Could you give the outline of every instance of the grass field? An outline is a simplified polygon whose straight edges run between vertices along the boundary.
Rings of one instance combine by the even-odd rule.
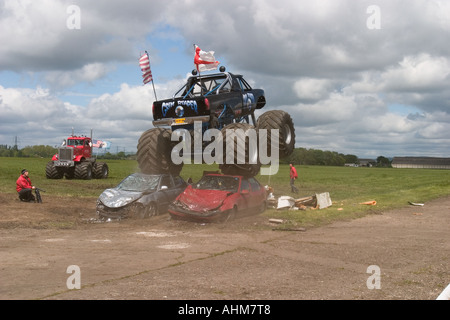
[[[294,211],[280,210],[267,210],[265,216],[288,220],[295,224],[299,224],[307,226],[318,225],[337,220],[356,218],[370,213],[374,213],[393,208],[407,206],[409,201],[421,203],[450,194],[450,170],[342,167],[306,166],[296,166],[299,176],[296,185],[300,191],[298,195],[290,193],[289,178],[289,166],[281,164],[278,173],[271,176],[256,176],[262,185],[269,185],[274,188],[275,196],[289,195],[297,198],[309,196],[319,193],[328,192],[333,203],[331,207],[319,210]],[[42,197],[54,195],[72,197],[97,198],[104,189],[117,185],[127,175],[138,170],[137,162],[132,160],[106,160],[110,170],[109,179],[99,180],[50,180],[45,178],[45,166],[49,159],[33,158],[12,158],[0,157],[0,193],[10,193],[12,197],[16,197],[15,182],[23,168],[28,169],[32,183],[38,187],[46,190]],[[218,166],[204,165],[185,165],[181,173],[182,177],[187,180],[190,176],[195,182],[200,178],[204,170],[218,170]],[[374,200],[378,203],[374,206],[363,205],[359,203]]]

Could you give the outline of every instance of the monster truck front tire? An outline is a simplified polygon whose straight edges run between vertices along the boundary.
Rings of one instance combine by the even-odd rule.
[[[92,179],[92,164],[89,162],[81,162],[75,165],[74,178],[77,179],[89,180]]]
[[[153,128],[144,132],[139,139],[137,149],[137,159],[139,167],[142,173],[149,174],[159,174],[168,173],[174,175],[179,175],[183,167],[183,163],[177,165],[172,162],[171,154],[174,144],[171,140],[172,131],[170,129],[158,128]]]
[[[75,175],[75,167],[69,167],[71,168],[67,168],[64,173],[64,177],[69,180],[70,180],[74,179]]]
[[[271,110],[264,113],[258,118],[257,123],[257,127],[258,131],[261,129],[267,129],[267,151],[270,156],[271,149],[271,129],[279,129],[279,159],[287,157],[293,152],[295,144],[295,130],[293,122],[291,116],[286,112],[282,110]]]
[[[95,162],[93,166],[93,175],[94,179],[105,179],[108,177],[109,173],[109,169],[107,164],[103,162]]]
[[[64,172],[57,167],[55,166],[53,161],[49,161],[46,166],[46,177],[49,179],[62,179],[64,175]]]
[[[232,124],[225,126],[221,131],[223,139],[223,163],[219,165],[219,167],[222,173],[232,175],[254,176],[258,174],[262,164],[259,162],[258,151],[258,138],[256,132],[255,127],[246,123],[232,123]],[[254,140],[251,139],[250,130],[255,130]],[[231,140],[234,146],[231,150],[231,147],[226,145],[228,145]],[[245,163],[239,163],[241,159],[244,159]],[[254,143],[253,148],[250,147],[250,143]],[[235,136],[230,136],[233,132]],[[228,161],[233,158],[233,161]],[[246,146],[243,149],[242,146]]]

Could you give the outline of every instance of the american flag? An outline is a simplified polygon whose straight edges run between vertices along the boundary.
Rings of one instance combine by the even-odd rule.
[[[146,53],[142,55],[139,60],[140,67],[142,71],[143,83],[145,84],[153,80],[152,78],[152,74],[150,68],[150,62],[149,57],[147,52],[144,52]]]

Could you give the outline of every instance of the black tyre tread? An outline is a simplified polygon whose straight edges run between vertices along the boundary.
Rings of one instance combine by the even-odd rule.
[[[237,161],[242,155],[242,150],[238,150],[238,139],[244,139],[245,137],[236,136],[236,138],[234,141],[234,145],[233,164],[226,163],[227,153],[226,142],[227,144],[227,130],[235,130],[240,129],[245,132],[250,129],[256,129],[252,125],[245,123],[233,123],[226,126],[221,131],[223,139],[223,163],[219,165],[220,170],[225,174],[233,175],[254,176],[258,174],[261,166],[258,156],[255,163],[250,163],[249,156],[249,152],[248,141],[246,143],[244,158],[245,158],[245,164],[238,164]]]
[[[92,170],[92,172],[93,178],[98,179],[105,179],[108,177],[109,173],[109,168],[107,164],[103,162],[96,162],[93,167]]]
[[[281,159],[287,157],[292,154],[295,146],[295,130],[293,122],[291,116],[286,112],[282,110],[271,110],[264,113],[258,117],[257,124],[257,129],[267,129],[267,149],[270,154],[271,147],[271,129],[279,129],[279,158]],[[291,140],[289,143],[285,143],[286,137],[283,129],[282,129],[285,125],[289,126],[291,133]]]
[[[49,161],[46,166],[46,177],[49,179],[59,179],[63,178],[64,174],[64,172],[56,167],[55,166],[53,161]]]
[[[74,179],[75,175],[75,169],[73,166],[72,168],[66,169],[64,173],[64,177],[69,180]]]
[[[171,154],[173,143],[171,140],[171,130],[162,128],[153,128],[144,132],[139,139],[137,149],[137,160],[141,172],[148,174],[155,174],[170,173],[174,175],[179,175],[184,164],[176,165],[171,161]]]
[[[92,179],[92,164],[89,162],[80,162],[82,163],[78,163],[75,167],[74,178],[77,179],[89,180]]]

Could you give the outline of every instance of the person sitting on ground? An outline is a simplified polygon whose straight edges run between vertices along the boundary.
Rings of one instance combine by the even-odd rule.
[[[23,169],[19,178],[17,179],[16,184],[16,189],[19,195],[19,199],[22,201],[29,202],[35,202],[35,198],[31,191],[35,189],[35,188],[31,183],[31,181],[29,177],[29,173],[27,169]]]

